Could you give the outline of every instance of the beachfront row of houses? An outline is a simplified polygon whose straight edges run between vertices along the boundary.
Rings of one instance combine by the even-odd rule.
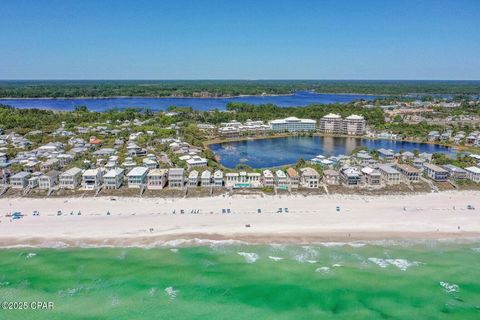
[[[61,188],[70,190],[79,189],[83,190],[118,189],[123,186],[130,188],[143,188],[155,190],[160,190],[165,188],[178,189],[197,187],[257,188],[272,187],[283,189],[297,188],[301,186],[308,188],[319,188],[320,174],[312,168],[304,168],[298,172],[291,167],[285,172],[281,170],[274,172],[265,169],[262,173],[252,172],[232,172],[224,174],[221,170],[212,171],[206,170],[201,171],[193,170],[189,172],[182,168],[158,169],[150,169],[146,167],[135,167],[128,171],[119,167],[108,170],[101,168],[83,170],[75,167],[62,173],[53,170],[46,173],[33,174],[23,171],[12,175],[5,169],[0,170],[0,185],[18,189],[30,190],[35,188],[48,190]]]
[[[83,170],[75,167],[62,173],[53,170],[46,173],[41,173],[37,175],[24,171],[10,176],[5,169],[0,171],[0,184],[4,187],[8,186],[14,189],[23,189],[27,191],[35,188],[49,190],[61,188],[72,190],[76,189],[87,190],[118,189],[124,186],[129,188],[159,190],[166,188],[179,189],[201,187],[224,187],[232,189],[271,188],[279,190],[290,190],[300,188],[316,189],[323,185],[366,186],[375,187],[415,183],[419,182],[423,175],[437,182],[442,182],[450,180],[470,180],[480,184],[480,167],[474,166],[463,169],[452,165],[439,166],[431,163],[424,163],[421,168],[402,163],[384,163],[380,164],[362,166],[354,165],[345,165],[336,170],[330,168],[323,170],[322,174],[313,168],[309,167],[298,169],[290,168],[283,170],[256,172],[248,172],[244,171],[223,173],[220,169],[213,172],[206,170],[200,171],[194,170],[188,172],[182,168],[158,169],[150,169],[146,167],[135,167],[127,172],[122,168],[116,168],[108,170],[101,168]]]

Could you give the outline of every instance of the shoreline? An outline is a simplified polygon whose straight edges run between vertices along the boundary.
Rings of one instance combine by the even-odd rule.
[[[113,202],[110,197],[82,198],[34,199],[27,201],[21,198],[0,198],[0,248],[25,247],[59,248],[108,247],[168,247],[206,245],[220,243],[269,244],[273,243],[302,244],[325,242],[347,243],[360,241],[451,240],[475,241],[480,239],[480,213],[476,210],[467,210],[467,204],[480,208],[480,191],[452,192],[391,196],[323,195],[306,197],[294,196],[244,196],[179,199],[143,199],[117,198]],[[26,216],[15,221],[4,215],[15,211],[21,212]],[[221,213],[224,208],[230,208],[232,213]],[[278,208],[289,208],[288,212],[278,212]],[[38,210],[41,216],[32,216],[33,210]],[[57,215],[58,210],[62,210],[62,216]],[[197,209],[199,213],[190,213]],[[256,212],[261,207],[261,213]]]

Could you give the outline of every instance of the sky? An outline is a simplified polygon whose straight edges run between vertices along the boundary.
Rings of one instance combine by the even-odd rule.
[[[163,1],[81,0],[2,0],[0,4],[0,79],[395,79],[480,80],[480,0],[362,0],[284,0],[167,0]]]

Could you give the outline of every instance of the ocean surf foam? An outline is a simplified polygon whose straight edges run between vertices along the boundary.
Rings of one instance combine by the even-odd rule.
[[[380,267],[382,268],[386,268],[390,265],[391,265],[396,267],[402,271],[406,271],[407,269],[411,267],[420,265],[421,263],[417,261],[411,261],[404,259],[392,259],[372,258],[368,258],[368,260]]]
[[[259,258],[259,255],[255,253],[243,252],[236,252],[240,255],[243,256],[246,262],[248,263],[252,263],[256,262]]]

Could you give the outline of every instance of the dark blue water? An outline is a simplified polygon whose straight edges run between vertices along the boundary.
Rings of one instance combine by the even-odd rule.
[[[334,94],[319,94],[311,92],[302,91],[292,95],[282,96],[255,96],[224,98],[151,98],[137,97],[115,98],[98,98],[76,99],[4,99],[0,100],[0,104],[4,104],[19,108],[31,108],[61,110],[73,110],[75,106],[84,105],[93,111],[103,111],[115,108],[121,109],[130,107],[145,108],[149,108],[155,111],[164,110],[171,106],[191,107],[196,110],[210,110],[215,109],[224,110],[228,102],[241,102],[258,105],[261,104],[274,104],[283,107],[300,106],[304,106],[312,104],[322,104],[345,103],[360,99],[369,100],[373,100],[376,96],[366,95]]]
[[[229,168],[233,168],[240,164],[246,164],[253,168],[261,168],[281,166],[296,163],[298,159],[303,158],[309,160],[320,154],[326,156],[349,155],[357,147],[364,146],[370,149],[378,149],[382,148],[391,149],[395,151],[408,151],[419,150],[419,152],[455,154],[455,150],[442,146],[427,144],[386,140],[375,140],[356,138],[334,137],[325,137],[316,136],[312,137],[293,137],[266,139],[252,140],[214,144],[210,145],[211,150],[220,157],[221,164]]]

